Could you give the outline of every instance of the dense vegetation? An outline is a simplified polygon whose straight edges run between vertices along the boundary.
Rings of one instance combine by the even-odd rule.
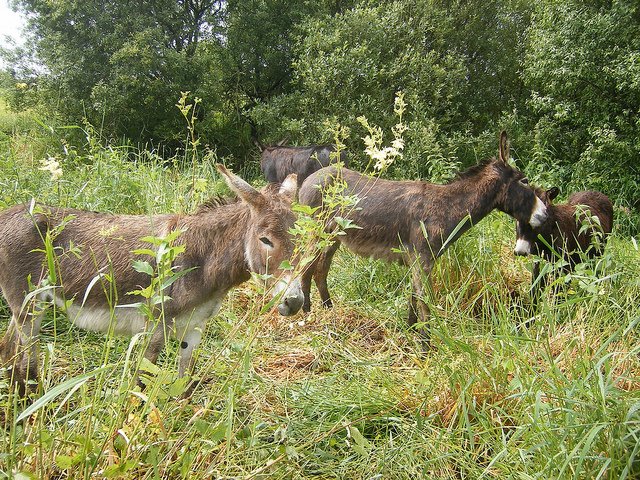
[[[336,124],[351,128],[346,142],[356,160],[363,161],[360,137],[365,133],[357,118],[362,115],[387,130],[394,123],[390,108],[397,91],[404,91],[409,104],[407,146],[403,161],[396,164],[391,174],[404,177],[441,179],[493,152],[496,131],[507,127],[517,146],[517,157],[541,181],[571,190],[587,186],[600,189],[626,206],[637,209],[639,184],[640,36],[640,7],[635,0],[542,1],[500,0],[409,0],[382,1],[215,0],[148,2],[15,0],[14,5],[29,13],[29,47],[3,52],[10,67],[3,77],[13,108],[34,107],[57,126],[92,124],[103,139],[148,145],[165,157],[182,148],[183,122],[173,103],[183,90],[203,99],[198,110],[198,134],[201,141],[237,167],[256,174],[251,134],[266,143],[288,139],[293,144],[331,142]],[[70,142],[83,142],[69,132]]]
[[[288,137],[293,144],[343,139],[357,169],[371,164],[361,138],[381,126],[384,146],[400,134],[403,148],[384,175],[445,181],[460,169],[495,153],[499,129],[508,129],[518,164],[536,184],[561,186],[564,192],[586,187],[600,188],[614,199],[616,220],[604,258],[584,265],[547,290],[535,312],[529,293],[531,260],[513,257],[514,224],[505,214],[494,213],[460,239],[439,262],[433,274],[432,314],[433,349],[424,353],[414,332],[405,328],[409,275],[405,268],[361,259],[340,250],[329,277],[336,308],[315,311],[286,320],[265,307],[267,294],[252,281],[230,294],[220,315],[209,322],[195,372],[204,381],[189,400],[176,400],[185,387],[175,380],[177,347],[170,343],[144,393],[135,388],[132,371],[141,361],[141,339],[111,338],[73,328],[60,314],[47,316],[42,333],[41,391],[27,411],[0,378],[0,476],[23,478],[585,478],[635,478],[640,476],[640,248],[638,244],[638,160],[640,151],[640,7],[633,0],[570,2],[399,0],[394,2],[253,0],[240,1],[122,2],[18,0],[15,4],[31,13],[32,52],[4,52],[12,67],[4,73],[0,119],[0,208],[33,198],[52,204],[123,213],[187,212],[225,188],[212,165],[222,160],[260,184],[251,133],[268,142]],[[399,90],[407,104],[399,134],[395,97]],[[10,312],[0,302],[0,332],[4,332]],[[27,58],[37,58],[41,67],[31,70]]]
[[[405,268],[359,259],[344,251],[338,254],[330,279],[337,306],[332,310],[317,310],[288,320],[265,308],[266,293],[251,281],[231,294],[220,315],[210,321],[200,352],[196,373],[204,382],[189,400],[177,400],[185,385],[176,381],[177,344],[171,344],[143,393],[134,386],[133,370],[141,363],[143,338],[116,338],[74,329],[59,313],[48,316],[42,328],[42,389],[28,410],[9,389],[5,379],[0,380],[0,419],[4,427],[0,440],[0,474],[17,478],[437,478],[636,478],[640,473],[640,355],[639,329],[640,255],[637,239],[616,230],[601,261],[584,264],[573,276],[558,279],[566,287],[548,289],[536,314],[531,307],[529,261],[513,257],[514,223],[504,215],[495,213],[460,239],[440,261],[433,275],[432,320],[433,348],[425,353],[415,334],[404,327],[410,279]],[[163,159],[150,151],[118,146],[101,146],[86,128],[87,153],[70,153],[63,162],[42,161],[43,154],[59,137],[33,133],[42,127],[24,115],[3,114],[0,121],[15,132],[0,143],[0,207],[35,198],[54,204],[117,212],[190,211],[210,195],[225,188],[212,167],[213,158],[195,163],[189,154]],[[2,307],[0,330],[5,330],[10,312]],[[629,218],[617,208],[618,225]]]

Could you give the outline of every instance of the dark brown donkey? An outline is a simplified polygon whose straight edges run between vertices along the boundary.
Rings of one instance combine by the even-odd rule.
[[[351,170],[328,167],[313,174],[302,185],[299,195],[301,203],[319,207],[323,202],[323,188],[337,181],[345,183],[344,195],[356,195],[360,200],[351,211],[334,213],[349,219],[360,228],[347,230],[334,244],[321,254],[302,276],[302,288],[305,295],[304,311],[310,311],[310,280],[314,277],[324,306],[332,306],[326,280],[332,258],[340,243],[357,254],[398,262],[412,267],[412,292],[408,321],[411,326],[418,320],[426,322],[429,312],[424,300],[425,287],[423,277],[428,278],[435,261],[452,242],[496,208],[524,222],[538,227],[547,217],[546,208],[529,186],[524,174],[508,165],[508,148],[506,132],[501,132],[499,159],[493,158],[469,169],[449,184],[441,185],[418,181],[392,181],[364,176]]]
[[[241,201],[215,206],[203,206],[193,215],[166,214],[150,216],[116,215],[42,206],[17,205],[0,213],[0,287],[12,312],[12,319],[0,346],[3,363],[9,367],[12,379],[24,394],[28,379],[37,379],[37,338],[44,306],[54,304],[65,311],[70,321],[80,328],[126,335],[147,332],[152,337],[144,356],[154,363],[169,336],[174,336],[181,342],[179,368],[181,377],[192,369],[192,355],[201,338],[207,320],[216,314],[225,295],[230,289],[250,278],[250,272],[269,273],[278,279],[273,291],[281,295],[278,309],[282,315],[292,315],[300,309],[303,299],[299,279],[290,280],[288,271],[280,272],[281,261],[290,259],[293,251],[292,239],[288,233],[296,218],[290,207],[297,190],[296,175],[289,176],[278,189],[268,188],[260,192],[221,166],[217,167]],[[175,242],[186,248],[173,263],[174,271],[189,270],[166,289],[162,321],[151,322],[133,305],[142,298],[128,293],[150,285],[150,276],[131,268],[134,260],[153,261],[152,256],[134,252],[150,246],[142,240],[146,236],[164,237],[176,229],[184,231]],[[53,238],[58,286],[47,287],[44,281],[49,275],[43,249],[46,236]]]
[[[612,232],[613,220],[613,204],[607,196],[597,191],[583,191],[572,194],[564,205],[551,203],[559,193],[559,189],[554,187],[548,190],[536,189],[536,195],[547,205],[548,219],[542,225],[535,227],[520,222],[516,222],[516,233],[517,239],[514,254],[523,256],[531,254],[540,256],[551,262],[561,259],[567,261],[562,271],[569,272],[586,257],[594,258],[602,255],[608,234]],[[532,276],[532,294],[534,305],[537,303],[539,290],[544,289],[547,277],[540,278],[540,262],[535,260]],[[587,216],[587,210],[590,217],[596,217],[599,225],[590,223],[591,221]],[[599,233],[601,238],[594,242]],[[585,222],[585,228],[581,227]]]

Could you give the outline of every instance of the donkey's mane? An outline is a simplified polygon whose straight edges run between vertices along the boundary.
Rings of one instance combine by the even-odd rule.
[[[454,178],[450,183],[475,177],[490,165],[497,161],[495,157],[490,158],[486,159],[477,164],[472,166],[465,170],[457,174]]]
[[[238,202],[239,198],[235,196],[231,197],[226,197],[219,195],[213,195],[197,207],[196,213],[200,213],[205,211],[214,210],[220,207],[227,205],[233,204]]]

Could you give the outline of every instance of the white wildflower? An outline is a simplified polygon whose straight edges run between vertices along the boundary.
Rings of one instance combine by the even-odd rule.
[[[398,151],[399,151],[403,150],[404,146],[404,139],[402,138],[396,138],[392,143],[392,147]]]
[[[41,161],[42,166],[38,169],[44,171],[48,171],[51,175],[51,181],[57,181],[63,176],[63,172],[59,162],[55,157],[50,156],[46,159]]]

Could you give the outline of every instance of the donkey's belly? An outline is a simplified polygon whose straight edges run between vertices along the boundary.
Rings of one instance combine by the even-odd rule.
[[[133,306],[121,306],[111,309],[107,306],[82,306],[73,304],[65,306],[64,300],[56,295],[53,299],[49,294],[41,300],[54,303],[65,312],[69,320],[79,328],[87,330],[107,333],[111,331],[118,335],[131,336],[149,330],[149,323],[148,318],[141,314],[138,308]],[[175,329],[174,334],[180,339],[186,331],[199,328],[203,331],[206,321],[217,313],[223,300],[217,296],[187,311],[177,314],[175,318]]]
[[[145,316],[141,314],[137,307],[128,307],[111,309],[106,307],[87,306],[83,307],[72,305],[66,308],[67,317],[73,324],[79,328],[92,331],[97,331],[106,333],[112,331],[118,335],[132,336],[136,334],[147,330],[148,320]]]
[[[348,249],[354,253],[363,257],[384,260],[388,262],[401,261],[401,255],[397,252],[398,246],[391,245],[353,238],[348,235],[340,239],[340,242]]]
[[[198,329],[202,332],[207,321],[212,317],[216,315],[220,308],[224,296],[216,296],[195,307],[175,316],[175,334],[177,338],[182,338],[187,331]]]

